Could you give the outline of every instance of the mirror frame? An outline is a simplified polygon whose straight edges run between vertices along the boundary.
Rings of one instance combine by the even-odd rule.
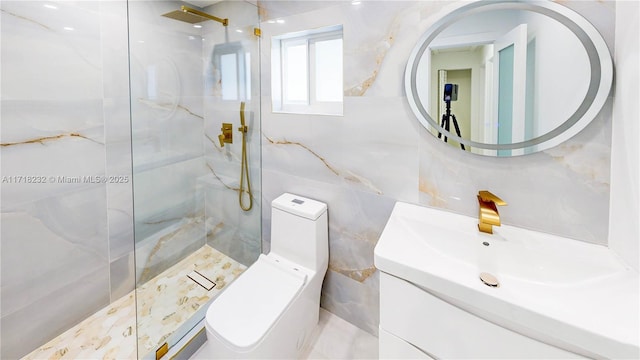
[[[566,7],[547,0],[520,1],[512,0],[501,0],[493,1],[477,0],[471,3],[460,1],[455,9],[445,8],[440,16],[421,37],[414,48],[407,62],[404,81],[407,98],[413,112],[424,127],[428,130],[432,129],[457,142],[469,147],[490,150],[496,150],[496,154],[475,154],[487,156],[497,156],[497,150],[512,150],[523,149],[522,154],[512,155],[517,156],[545,150],[558,145],[572,137],[585,128],[598,114],[609,97],[613,81],[613,63],[607,44],[595,27],[579,14]],[[533,11],[547,16],[561,23],[575,34],[586,50],[591,68],[591,75],[586,95],[579,107],[567,120],[550,132],[526,141],[509,144],[487,144],[464,139],[444,129],[430,116],[418,95],[416,75],[421,58],[432,42],[443,30],[465,16],[492,10],[513,10],[515,9]]]

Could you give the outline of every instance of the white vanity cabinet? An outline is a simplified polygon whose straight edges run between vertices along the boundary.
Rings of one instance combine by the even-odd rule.
[[[380,359],[480,358],[505,359],[523,358],[566,359],[583,358],[577,355],[532,339],[485,320],[453,305],[406,281],[382,272],[380,279],[380,324],[379,351]]]
[[[605,247],[506,225],[495,227],[492,235],[479,232],[476,218],[405,203],[397,202],[374,250],[375,265],[380,272],[380,357],[389,359],[408,358],[462,359],[466,358],[517,359],[589,358],[640,359],[639,303],[640,287],[638,272],[622,263],[617,256]],[[491,274],[495,281],[487,281],[483,274]]]

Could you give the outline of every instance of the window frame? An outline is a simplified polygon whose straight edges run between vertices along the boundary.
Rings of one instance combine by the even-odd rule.
[[[343,115],[344,68],[343,63],[344,53],[343,30],[342,24],[272,37],[272,111],[283,113],[318,114],[331,115]],[[316,43],[326,41],[339,39],[342,43],[341,56],[341,77],[342,81],[340,101],[318,101],[316,94],[317,75],[315,59],[316,55]],[[306,63],[307,89],[306,100],[300,101],[288,101],[286,85],[287,75],[286,56],[285,52],[288,47],[306,44]]]

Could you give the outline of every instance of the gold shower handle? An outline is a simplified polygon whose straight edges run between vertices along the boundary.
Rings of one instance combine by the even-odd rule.
[[[221,132],[222,132],[218,137],[220,144],[221,148],[222,146],[223,148],[225,143],[233,143],[232,124],[230,123],[223,123],[221,128]]]

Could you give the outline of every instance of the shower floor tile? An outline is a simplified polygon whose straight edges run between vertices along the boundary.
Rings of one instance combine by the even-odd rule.
[[[138,335],[141,355],[150,351],[154,351],[175,331],[193,315],[201,306],[205,305],[240,274],[246,267],[209,246],[205,245],[201,248],[178,263],[130,293],[114,302],[29,354],[24,359],[137,359],[136,334]],[[212,290],[208,291],[187,276],[193,269],[217,284]],[[136,333],[136,312],[138,319],[138,325]]]

